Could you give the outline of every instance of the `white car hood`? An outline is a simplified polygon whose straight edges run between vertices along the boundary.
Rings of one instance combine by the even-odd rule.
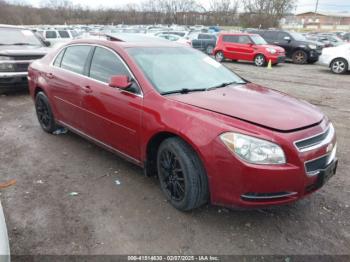
[[[348,43],[335,47],[331,47],[325,48],[322,50],[322,54],[332,56],[349,57],[350,53],[350,43]]]
[[[9,243],[8,238],[7,229],[3,212],[1,202],[0,203],[0,262],[9,262],[10,260],[10,254]]]

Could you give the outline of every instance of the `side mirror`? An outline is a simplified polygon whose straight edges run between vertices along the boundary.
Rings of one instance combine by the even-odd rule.
[[[122,89],[126,89],[132,85],[132,82],[130,81],[128,76],[124,75],[115,75],[117,76],[112,76],[110,80],[109,85],[110,87]]]
[[[285,36],[283,39],[288,42],[292,41],[290,40],[292,39],[288,36]]]

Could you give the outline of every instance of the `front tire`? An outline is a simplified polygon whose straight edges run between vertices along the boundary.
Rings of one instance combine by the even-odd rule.
[[[305,52],[301,50],[298,50],[294,52],[292,57],[293,63],[298,64],[305,64],[307,63],[307,59],[308,57],[306,53],[307,52]]]
[[[44,92],[40,92],[36,95],[35,104],[36,112],[38,120],[43,130],[48,133],[53,133],[57,128],[57,127],[54,116],[53,115],[49,101],[47,97]]]
[[[200,160],[195,151],[185,142],[179,138],[169,138],[162,142],[159,148],[157,156],[157,170],[161,188],[166,197],[175,208],[182,211],[188,211],[199,207],[207,202],[209,193],[206,173]]]
[[[348,64],[346,60],[342,58],[337,58],[333,60],[330,66],[332,72],[336,74],[345,74],[348,70]]]
[[[254,59],[254,64],[258,67],[262,67],[266,65],[266,59],[264,55],[260,54],[258,56],[257,54],[255,58]]]

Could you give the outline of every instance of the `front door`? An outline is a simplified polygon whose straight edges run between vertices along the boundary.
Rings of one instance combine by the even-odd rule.
[[[140,137],[141,115],[143,102],[142,93],[140,88],[134,80],[132,87],[128,90],[121,90],[117,88],[113,88],[108,85],[111,76],[120,75],[126,75],[131,79],[135,79],[128,68],[115,51],[102,47],[96,47],[92,56],[90,69],[88,75],[90,79],[86,87],[88,91],[83,96],[83,107],[85,110],[85,130],[87,134],[113,148],[137,160],[140,160]]]

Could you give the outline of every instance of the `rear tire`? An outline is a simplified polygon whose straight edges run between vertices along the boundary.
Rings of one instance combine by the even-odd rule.
[[[335,58],[331,63],[330,67],[332,72],[336,74],[345,74],[348,70],[348,63],[345,59],[341,58]]]
[[[214,46],[209,45],[208,47],[207,45],[206,52],[208,55],[213,55],[214,50]]]
[[[208,202],[209,191],[206,173],[198,156],[194,150],[185,142],[179,138],[174,137],[164,140],[159,148],[157,155],[157,170],[161,188],[166,197],[175,208],[182,211],[187,211],[195,209]]]
[[[306,53],[307,52],[305,52],[301,50],[298,50],[294,52],[292,56],[293,63],[298,64],[306,64],[307,62],[307,57],[308,57]]]
[[[48,99],[44,92],[39,92],[36,96],[35,101],[35,105],[37,117],[40,124],[43,130],[48,133],[53,133],[58,127],[56,124],[55,119],[52,112],[50,104]]]
[[[219,51],[215,54],[215,57],[216,61],[221,63],[222,62],[226,59],[225,58],[223,52]]]

